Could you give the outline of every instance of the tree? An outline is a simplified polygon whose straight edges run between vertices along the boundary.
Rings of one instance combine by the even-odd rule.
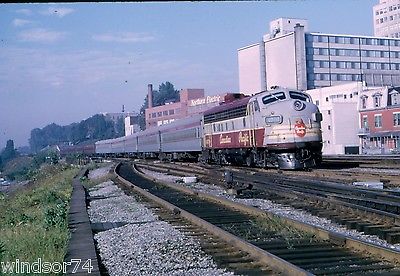
[[[8,161],[12,159],[16,156],[16,151],[14,147],[14,143],[11,139],[7,141],[5,149],[2,151],[1,156],[2,162],[6,163]]]
[[[72,142],[70,143],[77,144],[90,140],[100,140],[114,138],[118,137],[118,135],[123,135],[124,125],[120,122],[114,123],[113,121],[107,120],[104,115],[97,114],[89,118],[78,123],[74,123],[67,126],[60,126],[53,123],[53,124],[48,125],[42,129],[36,128],[31,131],[31,136],[29,140],[30,145],[33,152],[37,152],[48,146]]]
[[[118,119],[115,125],[116,136],[121,137],[125,135],[125,128],[124,117],[123,119],[122,117]]]

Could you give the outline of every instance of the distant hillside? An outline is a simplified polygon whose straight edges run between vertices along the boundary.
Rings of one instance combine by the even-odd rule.
[[[79,144],[90,140],[94,141],[119,137],[124,135],[124,125],[122,117],[116,124],[112,120],[107,120],[105,116],[97,114],[79,123],[75,123],[65,126],[60,126],[54,123],[47,126],[41,129],[37,128],[33,129],[30,136],[29,143],[32,151],[36,152],[48,146],[63,144]]]

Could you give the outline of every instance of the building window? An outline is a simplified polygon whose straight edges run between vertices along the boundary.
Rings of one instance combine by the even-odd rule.
[[[395,93],[392,92],[390,96],[391,96],[391,104],[394,105],[398,105],[400,102],[400,93],[396,91]]]
[[[393,113],[394,126],[400,126],[400,113]]]
[[[368,129],[368,119],[367,115],[364,115],[362,119],[362,128]]]
[[[317,101],[315,102],[318,107],[319,105],[319,100],[315,100]]]
[[[156,113],[154,113],[156,112],[152,113],[152,118],[155,118],[156,117]]]
[[[174,110],[172,109],[173,110],[169,110],[169,115],[173,115],[174,114]]]
[[[331,130],[331,126],[329,124],[328,126],[328,130]]]
[[[331,113],[331,110],[328,110],[328,115],[332,114]]]
[[[377,128],[381,128],[382,126],[382,115],[380,114],[378,114],[374,116],[375,127]]]
[[[330,101],[329,100],[328,96],[327,98],[326,96],[326,102]]]
[[[361,106],[364,110],[367,106],[367,97],[365,96],[361,98]]]
[[[157,112],[157,117],[161,117],[162,116],[162,112]]]
[[[168,115],[168,111],[163,111],[163,116],[167,116]]]
[[[381,105],[381,99],[382,95],[380,94],[375,94],[374,96],[373,94],[374,103],[374,107],[380,107]]]

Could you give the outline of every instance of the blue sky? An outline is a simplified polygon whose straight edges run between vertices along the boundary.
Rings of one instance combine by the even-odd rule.
[[[0,4],[0,148],[4,147],[7,139],[14,139],[16,146],[28,145],[31,128],[41,128],[53,122],[62,125],[78,122],[100,112],[120,112],[123,103],[127,111],[138,111],[147,92],[147,84],[152,83],[156,89],[162,82],[171,81],[176,89],[189,88],[204,88],[209,95],[227,92],[238,92],[237,49],[259,41],[269,28],[269,21],[281,17],[308,18],[310,31],[315,32],[373,35],[372,8],[379,0],[305,0],[301,1],[228,2],[79,3],[61,4]]]

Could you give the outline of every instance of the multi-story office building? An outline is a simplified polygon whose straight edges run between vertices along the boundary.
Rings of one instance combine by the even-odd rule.
[[[369,36],[363,36],[317,33],[307,32],[304,26],[304,20],[286,18],[287,26],[283,28],[284,32],[274,32],[264,36],[261,42],[238,49],[239,81],[240,92],[248,94],[253,94],[276,85],[304,90],[330,86],[357,81],[362,81],[371,86],[400,86],[400,39],[392,38],[381,38]],[[297,22],[292,31],[288,31],[288,26],[293,24],[293,22]]]
[[[400,38],[400,0],[380,0],[378,4],[373,7],[374,29],[374,35],[378,37],[383,37]]]

